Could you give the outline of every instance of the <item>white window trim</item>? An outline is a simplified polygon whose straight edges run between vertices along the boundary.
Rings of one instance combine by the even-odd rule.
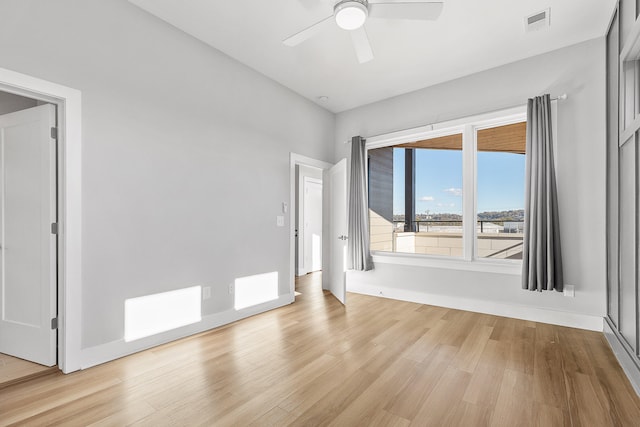
[[[430,255],[392,252],[372,251],[373,262],[381,263],[473,271],[517,275],[521,275],[522,260],[489,260],[477,257],[477,249],[475,243],[477,236],[477,181],[476,130],[520,122],[526,119],[526,105],[510,108],[399,131],[367,138],[365,146],[366,150],[391,146],[459,133],[463,133],[463,218],[473,218],[475,221],[463,221],[463,257],[450,257]],[[554,143],[556,140],[556,102],[552,102]]]

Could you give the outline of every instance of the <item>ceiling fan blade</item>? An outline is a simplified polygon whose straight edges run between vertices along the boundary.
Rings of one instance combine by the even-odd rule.
[[[291,47],[296,46],[310,38],[319,32],[329,23],[333,22],[333,14],[322,20],[310,26],[303,30],[288,37],[283,40],[283,44]]]
[[[373,52],[366,32],[363,26],[355,30],[350,31],[351,36],[353,45],[354,46],[359,63],[364,63],[369,61],[373,59]]]
[[[369,0],[369,16],[373,18],[394,19],[419,20],[435,20],[439,18],[443,8],[443,2],[437,2],[416,1],[404,0],[396,1],[390,0]]]

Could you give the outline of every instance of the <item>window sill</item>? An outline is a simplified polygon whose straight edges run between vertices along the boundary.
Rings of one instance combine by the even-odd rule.
[[[372,253],[373,263],[378,263],[402,265],[448,269],[515,275],[521,275],[522,267],[522,261],[516,260],[472,260],[470,261],[460,258],[443,257],[404,253],[381,252],[377,251]]]

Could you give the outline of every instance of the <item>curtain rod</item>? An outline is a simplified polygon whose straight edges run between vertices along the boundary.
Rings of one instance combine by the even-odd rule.
[[[567,93],[564,93],[556,97],[552,98],[551,97],[551,101],[565,101],[568,97]],[[362,139],[366,139],[380,136],[392,133],[404,131],[409,129],[402,129],[396,131],[386,132],[381,134],[373,135],[364,138]],[[485,114],[516,107],[521,106],[520,104],[516,106],[507,107],[495,110],[483,113],[481,114]],[[413,128],[417,128],[429,126],[433,126],[433,123],[417,126]],[[348,140],[343,143],[347,144],[351,142],[351,138]]]

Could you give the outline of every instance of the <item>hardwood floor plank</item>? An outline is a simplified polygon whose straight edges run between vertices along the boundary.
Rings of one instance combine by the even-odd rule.
[[[392,414],[381,409],[378,409],[370,420],[368,426],[371,427],[406,427],[410,425],[410,421]]]
[[[479,360],[477,366],[463,397],[464,401],[474,404],[484,404],[492,407],[496,404],[505,369],[506,363],[510,349],[510,344],[503,342],[489,339]]]
[[[63,407],[59,407],[20,422],[21,425],[32,426],[78,426],[101,425],[128,425],[148,416],[156,411],[152,406],[144,402],[127,402],[119,398],[117,393],[122,392],[118,386],[110,388],[109,392],[87,396]],[[96,398],[105,399],[99,403],[94,403]]]
[[[307,425],[322,426],[329,425],[341,412],[364,392],[376,379],[376,375],[370,373],[364,370],[360,369],[342,381],[334,377],[334,387],[307,409],[290,424],[293,425]]]
[[[535,420],[535,427],[542,427],[556,426],[560,427],[569,427],[572,425],[569,411],[561,409],[555,406],[549,406],[535,401],[533,409],[533,416],[532,420]]]
[[[400,356],[408,359],[413,360],[419,363],[422,362],[430,356],[439,346],[439,344],[435,343],[432,337],[428,335],[430,329],[426,329],[424,334],[417,339],[414,343],[409,346],[402,352]]]
[[[459,351],[453,361],[453,365],[458,369],[471,373],[473,373],[490,336],[492,335],[493,327],[480,324],[475,324],[468,332],[468,334],[461,346]]]
[[[491,414],[491,408],[486,405],[478,405],[463,401],[456,403],[454,409],[450,411],[448,416],[443,425],[452,426],[466,426],[483,427],[489,425]]]
[[[421,314],[423,317],[423,326],[427,328],[434,326],[437,321],[438,321],[450,311],[448,308],[429,305],[422,305],[416,309],[416,312]]]
[[[605,426],[614,425],[609,411],[608,404],[604,407],[601,400],[598,395],[600,392],[598,383],[592,382],[592,378],[588,375],[577,372],[566,372],[565,376],[567,384],[569,409],[573,426]]]
[[[320,375],[330,369],[336,362],[336,358],[328,355],[323,355],[305,366],[294,369],[287,384],[278,380],[284,375],[279,371],[267,388],[256,388],[254,384],[238,393],[233,393],[246,402],[215,421],[222,424],[229,423],[236,423],[242,425],[247,425],[269,412],[279,403],[292,393],[306,386],[313,381]]]
[[[603,394],[609,406],[609,412],[614,424],[623,426],[632,425],[638,422],[637,414],[640,413],[640,403],[631,385],[620,367],[617,366],[613,369],[595,368],[596,376]]]
[[[340,426],[349,425],[367,425],[374,416],[376,411],[380,408],[384,408],[388,401],[405,386],[415,371],[416,363],[408,359],[398,358],[383,372],[376,377],[372,383],[346,405],[328,425]],[[376,402],[376,405],[372,405],[371,402]]]
[[[445,372],[451,360],[459,350],[455,347],[441,345],[432,353],[433,355],[423,362],[415,365],[415,369],[406,385],[396,394],[393,396],[384,408],[389,412],[409,420],[414,420],[418,412],[423,403],[436,386],[437,382]]]
[[[541,324],[536,326],[534,369],[535,374],[533,377],[534,395],[534,399],[538,402],[551,406],[555,406],[559,408],[567,408],[567,392],[565,388],[565,383],[563,371],[564,366],[562,353],[556,332],[557,328],[552,325]]]
[[[412,420],[411,425],[420,426],[438,426],[447,425],[448,420],[454,417],[457,405],[462,402],[462,398],[470,380],[471,375],[467,372],[456,369],[450,366],[446,370],[422,404],[419,411]]]
[[[28,380],[53,373],[53,372],[57,371],[57,368],[44,366],[4,354],[0,352],[0,389]]]
[[[558,342],[560,343],[559,348],[562,352],[563,368],[566,371],[580,372],[589,375],[595,375],[595,361],[588,350],[597,334],[593,335],[581,330],[567,327],[554,327],[556,331]]]
[[[269,411],[256,419],[253,423],[249,424],[248,423],[248,427],[277,427],[289,424],[294,418],[294,416],[280,407],[274,407]]]
[[[532,425],[535,420],[533,418],[533,380],[532,375],[516,370],[505,369],[496,404],[492,416],[490,426],[523,426]]]
[[[476,323],[478,314],[476,313],[466,312],[458,310],[451,310],[441,319],[446,322],[443,332],[439,337],[439,342],[443,344],[461,347],[463,343],[468,337],[468,332]]]
[[[24,398],[18,399],[12,399],[12,387],[0,391],[2,398],[0,402],[0,425],[8,425],[26,420],[61,406],[71,404],[82,397],[108,388],[121,382],[118,378],[102,377],[88,379],[76,374],[72,379],[66,381],[62,378],[51,387],[44,387],[36,388],[34,394],[30,394]],[[24,383],[13,387],[19,387],[28,383]],[[47,376],[41,379],[46,380]]]
[[[506,319],[510,324],[510,330],[511,334],[500,339],[510,343],[511,347],[510,355],[508,359],[506,369],[515,370],[528,374],[533,374],[535,359],[533,356],[535,352],[535,345],[536,327],[532,327],[528,322],[516,319]]]

